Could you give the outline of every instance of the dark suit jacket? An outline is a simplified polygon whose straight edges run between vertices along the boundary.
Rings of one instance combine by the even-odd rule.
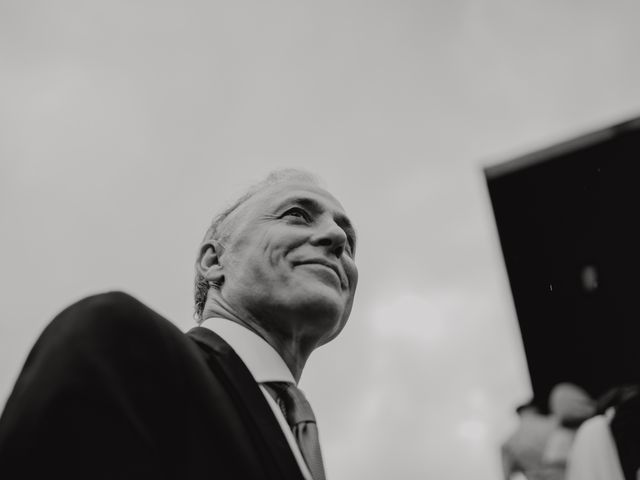
[[[219,336],[204,328],[195,328],[186,335],[158,314],[125,293],[112,292],[87,298],[66,309],[48,325],[30,353],[0,419],[0,478],[123,479],[256,479],[301,480],[302,476],[281,429],[257,384],[236,354]]]

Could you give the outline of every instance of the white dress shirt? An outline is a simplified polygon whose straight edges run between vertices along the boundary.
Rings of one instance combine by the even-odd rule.
[[[313,480],[291,430],[280,408],[264,386],[264,382],[281,382],[296,383],[290,371],[282,358],[273,347],[257,334],[245,327],[235,322],[225,319],[212,317],[203,321],[200,325],[219,335],[224,341],[228,343],[245,365],[257,383],[276,418],[285,436],[305,480]]]

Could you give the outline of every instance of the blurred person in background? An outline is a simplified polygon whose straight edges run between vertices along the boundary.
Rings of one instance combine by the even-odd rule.
[[[557,420],[552,416],[541,413],[541,408],[536,400],[532,400],[515,408],[519,418],[519,422],[515,430],[504,443],[501,448],[503,471],[505,480],[509,480],[519,473],[523,475],[529,480],[548,480],[548,468],[543,464],[542,457],[548,440],[557,425]]]
[[[353,227],[341,204],[309,173],[287,170],[273,173],[214,219],[202,242],[196,261],[195,298],[197,326],[184,335],[171,323],[126,293],[113,292],[89,297],[66,308],[46,328],[29,355],[0,420],[0,478],[123,479],[222,479],[321,480],[325,477],[314,414],[297,385],[310,353],[337,336],[349,318],[358,278],[355,260],[356,239]],[[158,232],[148,232],[151,241]]]
[[[576,385],[568,383],[561,383],[552,388],[548,402],[550,414],[542,414],[535,400],[518,407],[519,424],[514,432],[502,446],[502,458],[504,478],[508,480],[516,473],[521,473],[529,480],[562,480],[565,476],[567,459],[577,426],[595,413],[595,403],[584,390]]]
[[[549,407],[551,414],[558,422],[556,427],[548,439],[543,456],[543,462],[547,465],[553,466],[559,474],[557,478],[565,478],[567,462],[577,430],[582,423],[596,413],[596,402],[583,388],[571,383],[560,383],[553,388],[549,397]]]
[[[569,456],[567,475],[567,480],[637,480],[640,476],[640,385],[628,384],[612,388],[599,398],[597,404],[597,415],[584,422],[577,431],[574,443]]]

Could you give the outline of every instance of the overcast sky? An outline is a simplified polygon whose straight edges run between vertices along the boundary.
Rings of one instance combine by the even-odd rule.
[[[333,480],[382,479],[495,480],[499,472],[498,446],[514,424],[513,408],[531,394],[525,361],[482,168],[640,113],[640,3],[630,0],[283,1],[46,1],[0,0],[0,342],[0,402],[5,400],[33,342],[46,323],[68,303],[95,292],[118,288],[133,294],[185,330],[191,328],[193,263],[198,244],[213,214],[275,167],[299,167],[316,172],[343,204],[359,230],[359,285],[351,320],[341,337],[312,355],[301,382],[317,413],[329,477]]]

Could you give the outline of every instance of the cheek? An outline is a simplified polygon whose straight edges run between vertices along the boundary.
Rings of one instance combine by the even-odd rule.
[[[349,286],[353,296],[357,287],[358,279],[358,269],[353,261],[347,261],[345,268],[345,273],[346,271],[349,281]]]
[[[273,266],[281,265],[284,261],[286,263],[288,257],[291,253],[296,251],[301,246],[305,244],[306,237],[292,235],[291,232],[273,232],[277,234],[270,235],[270,239],[265,239],[263,246],[263,253]]]
[[[286,249],[283,246],[273,242],[266,242],[263,247],[263,252],[264,258],[268,259],[270,266],[275,268],[281,264],[285,257],[287,253]]]

